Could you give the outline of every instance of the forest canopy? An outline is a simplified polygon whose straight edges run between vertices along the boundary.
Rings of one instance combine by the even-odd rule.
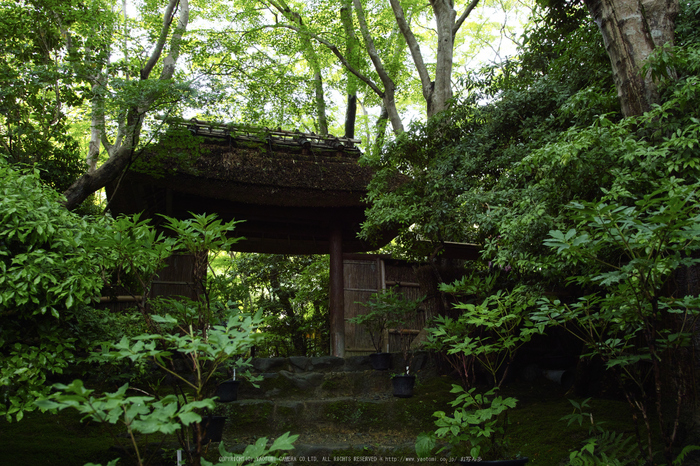
[[[156,231],[146,219],[97,215],[93,194],[129,168],[166,128],[166,116],[195,116],[326,134],[333,131],[365,138],[363,162],[377,172],[369,187],[367,217],[361,235],[367,239],[387,228],[400,232],[390,252],[436,265],[445,241],[479,244],[482,260],[470,264],[462,281],[442,285],[439,296],[465,316],[505,314],[518,323],[518,343],[554,327],[589,330],[577,334],[590,358],[597,358],[626,382],[620,386],[647,429],[660,439],[638,439],[642,463],[671,465],[678,452],[681,407],[696,395],[688,362],[700,307],[694,274],[699,263],[700,113],[700,5],[698,1],[623,0],[549,1],[526,8],[520,36],[507,24],[487,20],[488,13],[521,14],[515,3],[430,1],[231,2],[217,1],[0,0],[0,324],[2,413],[18,420],[50,391],[44,382],[85,361],[83,355],[109,339],[97,360],[109,366],[152,358],[167,373],[167,352],[156,347],[161,340],[184,353],[210,331],[245,352],[254,344],[253,329],[264,328],[279,338],[268,345],[270,354],[315,354],[327,345],[326,260],[318,257],[231,255],[233,226],[208,215],[166,221],[173,238]],[[107,282],[116,281],[146,295],[158,269],[172,252],[186,250],[201,258],[212,252],[209,278],[202,274],[195,300],[141,303],[131,315],[116,315],[92,306]],[[512,38],[518,50],[511,56],[476,69],[464,68],[477,44],[496,43],[498,37]],[[200,422],[199,410],[213,403],[202,394],[209,380],[200,379],[188,408],[158,427],[176,430]],[[231,354],[219,348],[187,353],[207,355],[209,367],[219,367]],[[675,415],[661,408],[659,400],[674,400]],[[41,406],[56,410],[56,395]],[[82,384],[62,388],[82,393]],[[395,185],[397,173],[407,182]]]

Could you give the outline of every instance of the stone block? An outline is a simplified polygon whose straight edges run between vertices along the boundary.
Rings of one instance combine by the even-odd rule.
[[[259,372],[268,372],[282,369],[286,368],[288,362],[287,358],[276,357],[274,358],[255,358],[252,360],[252,364],[255,370]]]
[[[293,356],[288,358],[292,370],[296,372],[300,372],[307,371],[311,370],[312,364],[310,358],[301,356]]]
[[[345,363],[345,361],[343,358],[331,356],[325,356],[321,357],[311,357],[311,363],[314,371],[326,371],[341,370]]]

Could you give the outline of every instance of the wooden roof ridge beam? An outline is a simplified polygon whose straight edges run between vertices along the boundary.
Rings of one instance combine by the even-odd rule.
[[[356,144],[362,143],[361,139],[341,137],[332,135],[324,136],[313,133],[307,133],[296,130],[292,131],[279,128],[273,130],[263,127],[258,127],[242,124],[229,123],[209,122],[198,120],[194,118],[188,120],[179,118],[168,117],[163,119],[171,124],[189,129],[194,135],[202,135],[218,137],[238,137],[242,136],[247,137],[257,136],[262,142],[267,137],[282,139],[290,138],[297,140],[302,137],[313,142],[315,140],[317,144],[324,144],[332,147],[337,148],[339,142],[345,146],[352,148]],[[266,137],[260,138],[260,134]]]

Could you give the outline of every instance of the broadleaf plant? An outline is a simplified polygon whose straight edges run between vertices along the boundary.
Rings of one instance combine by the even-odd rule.
[[[104,261],[105,275],[117,278],[117,282],[133,296],[149,297],[151,285],[169,254],[190,253],[195,259],[191,297],[145,298],[138,303],[138,311],[148,332],[133,336],[124,336],[117,341],[102,343],[101,350],[92,353],[90,361],[105,365],[141,367],[142,375],[121,387],[117,392],[95,396],[78,381],[70,385],[55,385],[56,392],[36,403],[41,409],[63,409],[73,407],[97,420],[111,424],[122,423],[131,438],[138,464],[143,462],[133,432],[174,434],[191,465],[209,464],[202,460],[208,449],[203,418],[215,408],[214,392],[221,372],[231,364],[245,360],[245,355],[260,337],[257,328],[262,321],[261,313],[244,313],[233,303],[211,299],[206,274],[207,254],[229,249],[238,239],[230,235],[237,222],[222,222],[213,215],[193,215],[192,219],[182,220],[166,218],[166,227],[178,235],[173,239],[157,233],[148,223],[137,218],[120,218],[101,240],[100,248],[110,259]],[[274,449],[288,449],[294,439],[287,436]],[[254,452],[269,453],[270,449],[258,445]],[[164,385],[169,385],[168,394],[163,396]],[[108,264],[117,264],[111,270],[107,269]]]
[[[657,441],[663,445],[663,462],[670,465],[673,461],[682,407],[693,394],[688,374],[694,370],[685,363],[691,353],[693,332],[700,316],[700,298],[672,288],[678,271],[700,264],[697,252],[700,247],[700,211],[698,207],[698,183],[687,183],[680,178],[671,177],[659,181],[657,189],[636,199],[613,192],[598,202],[571,203],[573,214],[579,226],[565,235],[553,230],[545,244],[556,250],[561,259],[587,265],[586,274],[571,276],[570,281],[588,290],[588,294],[570,302],[549,298],[538,301],[539,309],[531,318],[543,331],[547,325],[562,325],[587,345],[588,355],[602,358],[608,368],[619,371],[624,382],[621,387],[631,406],[645,425],[647,436],[637,440],[648,464],[659,462],[654,450]],[[673,400],[671,408],[663,408],[660,400]]]

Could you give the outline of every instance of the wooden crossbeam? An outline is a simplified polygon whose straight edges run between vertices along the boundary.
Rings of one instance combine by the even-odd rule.
[[[188,129],[193,134],[211,137],[232,138],[243,141],[256,142],[268,142],[283,146],[296,147],[300,146],[305,147],[331,148],[337,150],[354,149],[356,144],[360,144],[362,139],[318,135],[314,133],[305,133],[297,131],[289,131],[278,128],[274,130],[271,129],[238,124],[227,124],[201,121],[194,119],[187,120],[171,118],[164,120],[172,125]]]

